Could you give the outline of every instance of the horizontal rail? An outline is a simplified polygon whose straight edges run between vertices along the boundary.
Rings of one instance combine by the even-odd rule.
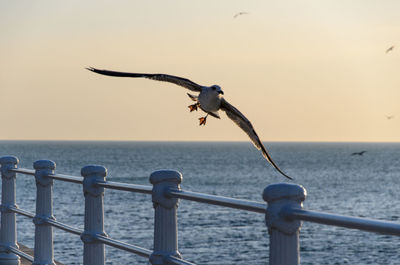
[[[16,248],[10,246],[10,247],[7,248],[7,250],[31,262],[35,261],[34,260],[34,257]]]
[[[48,175],[49,178],[63,181],[77,183],[83,183],[83,177],[74,176],[61,174],[50,174],[52,175]],[[9,169],[9,171],[17,173],[19,173],[27,175],[35,175],[35,170],[33,170],[22,168],[19,168],[15,169]]]
[[[48,177],[52,179],[63,181],[75,183],[82,184],[83,182],[83,177],[72,176],[68,175],[60,174],[52,174],[47,176]]]
[[[99,235],[93,236],[96,240],[101,242],[107,245],[123,250],[136,254],[140,256],[149,258],[152,253],[152,251],[136,246],[126,243],[110,238],[103,236]]]
[[[206,194],[188,191],[179,190],[173,189],[169,189],[165,191],[167,196],[194,201],[232,208],[261,213],[265,214],[267,209],[267,205],[265,204],[247,200],[237,199],[226,197]]]
[[[197,265],[194,263],[192,263],[181,259],[173,256],[167,256],[168,257],[164,258],[164,261],[168,262],[167,264],[184,265]]]
[[[392,222],[369,219],[364,218],[352,217],[340,215],[311,211],[298,209],[294,209],[286,208],[282,213],[284,217],[323,224],[343,227],[373,232],[392,235],[400,236],[400,224]]]
[[[116,182],[107,181],[105,182],[96,182],[96,185],[101,187],[118,190],[128,191],[141,193],[150,194],[152,193],[152,186],[139,185],[135,184],[122,183]]]
[[[55,227],[65,231],[68,232],[78,235],[79,235],[84,232],[83,231],[83,230],[78,229],[67,225],[57,221],[50,219],[44,219],[46,218],[42,219],[44,222],[49,224]],[[30,218],[34,218],[35,216],[35,214],[15,207],[8,207],[9,210],[16,213]]]
[[[9,171],[17,173],[19,173],[27,175],[35,175],[35,170],[28,169],[22,168],[11,168],[13,169],[9,169]]]
[[[31,218],[34,218],[35,216],[35,214],[21,209],[14,207],[7,207],[9,210],[15,213]]]
[[[50,219],[44,219],[44,222],[49,224],[57,228],[73,234],[80,235],[84,232],[84,231],[70,226],[60,222]]]

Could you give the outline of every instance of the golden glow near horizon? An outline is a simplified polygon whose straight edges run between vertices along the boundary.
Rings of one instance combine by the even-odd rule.
[[[89,66],[119,71],[165,73],[181,76],[203,85],[219,84],[225,92],[225,98],[247,116],[263,141],[400,141],[400,12],[400,1],[346,1],[342,0],[270,1],[121,1],[4,1],[0,2],[1,55],[0,66],[0,139],[105,140],[119,140],[248,141],[247,135],[222,113],[221,120],[209,118],[206,127],[199,127],[198,118],[204,114],[197,112],[189,113],[187,106],[192,103],[186,94],[187,90],[172,84],[142,79],[117,78],[97,75],[84,69]],[[240,10],[250,14],[233,18]],[[384,53],[392,44],[395,48],[388,53]],[[385,115],[394,115],[388,120]]]

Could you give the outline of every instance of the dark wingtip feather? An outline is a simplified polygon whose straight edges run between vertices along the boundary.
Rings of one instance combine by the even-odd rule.
[[[272,165],[274,166],[277,171],[278,169],[279,174],[280,173],[287,178],[291,180],[294,180],[292,179],[294,178],[290,177],[283,172],[280,168],[275,165],[275,163]]]
[[[293,180],[293,178],[284,173],[275,163],[269,155],[264,146],[260,141],[260,147],[262,151],[263,155],[272,166],[281,174],[287,178],[291,180]]]
[[[291,180],[293,180],[293,178],[284,173],[275,163],[271,163],[275,168],[278,172],[287,178]]]
[[[283,175],[287,178],[291,180],[293,180],[293,178],[283,173]],[[282,172],[281,171],[281,173],[282,173]]]

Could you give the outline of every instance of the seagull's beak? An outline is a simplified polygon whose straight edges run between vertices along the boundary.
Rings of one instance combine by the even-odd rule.
[[[221,89],[219,92],[218,90],[218,93],[224,95],[224,93]]]

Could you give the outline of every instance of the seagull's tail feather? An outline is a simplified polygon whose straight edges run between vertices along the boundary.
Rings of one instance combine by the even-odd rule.
[[[280,173],[287,178],[291,180],[293,180],[293,178],[284,173],[281,169],[277,166],[269,155],[264,146],[261,143],[260,147],[262,151],[263,156],[267,159],[270,164]]]

